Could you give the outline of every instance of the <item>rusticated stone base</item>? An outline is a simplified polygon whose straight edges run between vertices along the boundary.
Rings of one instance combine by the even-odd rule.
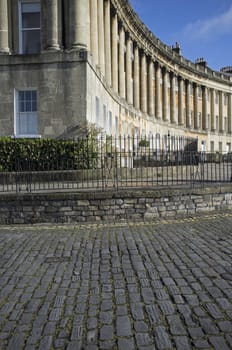
[[[84,223],[82,222],[120,221],[157,220],[161,218],[169,218],[182,217],[222,210],[232,210],[232,186],[225,186],[223,187],[212,187],[201,189],[174,189],[150,190],[129,190],[123,191],[91,192],[48,193],[32,194],[5,194],[0,197],[0,224],[25,224],[48,223]]]

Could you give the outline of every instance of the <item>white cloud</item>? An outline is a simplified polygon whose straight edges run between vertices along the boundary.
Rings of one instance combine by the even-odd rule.
[[[220,36],[228,33],[232,33],[232,5],[228,10],[228,11],[216,17],[210,18],[209,19],[196,21],[195,23],[191,23],[186,26],[184,30],[184,35],[190,37],[188,38],[206,40],[215,38],[215,36]]]

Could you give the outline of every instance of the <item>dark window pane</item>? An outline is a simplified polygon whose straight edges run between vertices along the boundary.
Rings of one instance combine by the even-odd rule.
[[[40,13],[22,13],[22,28],[40,28]]]
[[[24,102],[19,102],[19,112],[24,112],[25,111]]]
[[[27,91],[25,91],[25,97],[26,101],[30,101],[31,99],[31,91],[29,90]]]
[[[24,91],[19,91],[18,93],[18,97],[19,101],[23,101],[24,99]]]
[[[22,32],[23,46],[23,53],[26,54],[35,54],[40,52],[40,30],[28,30]]]
[[[26,12],[24,13],[31,12],[29,13],[36,12],[40,12],[40,0],[36,1],[32,1],[22,2],[21,9],[22,7],[22,11],[23,13]]]
[[[27,101],[26,104],[26,111],[29,112],[31,111],[31,101]]]
[[[32,100],[36,101],[37,99],[37,92],[34,90],[31,91],[31,96]]]
[[[33,112],[37,111],[37,105],[36,101],[32,101],[32,110]]]

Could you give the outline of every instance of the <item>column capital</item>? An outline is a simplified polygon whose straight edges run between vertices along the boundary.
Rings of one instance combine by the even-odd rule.
[[[118,12],[119,13],[117,8],[113,7],[111,10],[112,15],[114,16],[118,16]]]
[[[155,66],[156,68],[160,68],[161,70],[162,67],[159,61],[156,60],[155,62]]]
[[[161,66],[161,70],[164,74],[165,72],[166,74],[167,70],[166,66]]]
[[[150,67],[152,64],[153,69],[154,67],[154,61],[151,56],[149,57],[150,56],[147,57],[148,61]]]
[[[125,30],[125,36],[126,40],[131,40],[132,42],[132,37],[131,33],[127,30]]]

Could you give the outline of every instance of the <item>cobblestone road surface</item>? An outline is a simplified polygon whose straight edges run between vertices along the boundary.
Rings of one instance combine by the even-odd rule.
[[[159,222],[154,224],[132,224],[65,226],[52,227],[47,226],[1,227],[0,232],[0,350],[17,350],[41,350],[62,349],[73,350],[84,349],[88,350],[103,349],[135,350],[174,349],[182,350],[195,349],[232,349],[232,214],[221,214],[198,218]]]

